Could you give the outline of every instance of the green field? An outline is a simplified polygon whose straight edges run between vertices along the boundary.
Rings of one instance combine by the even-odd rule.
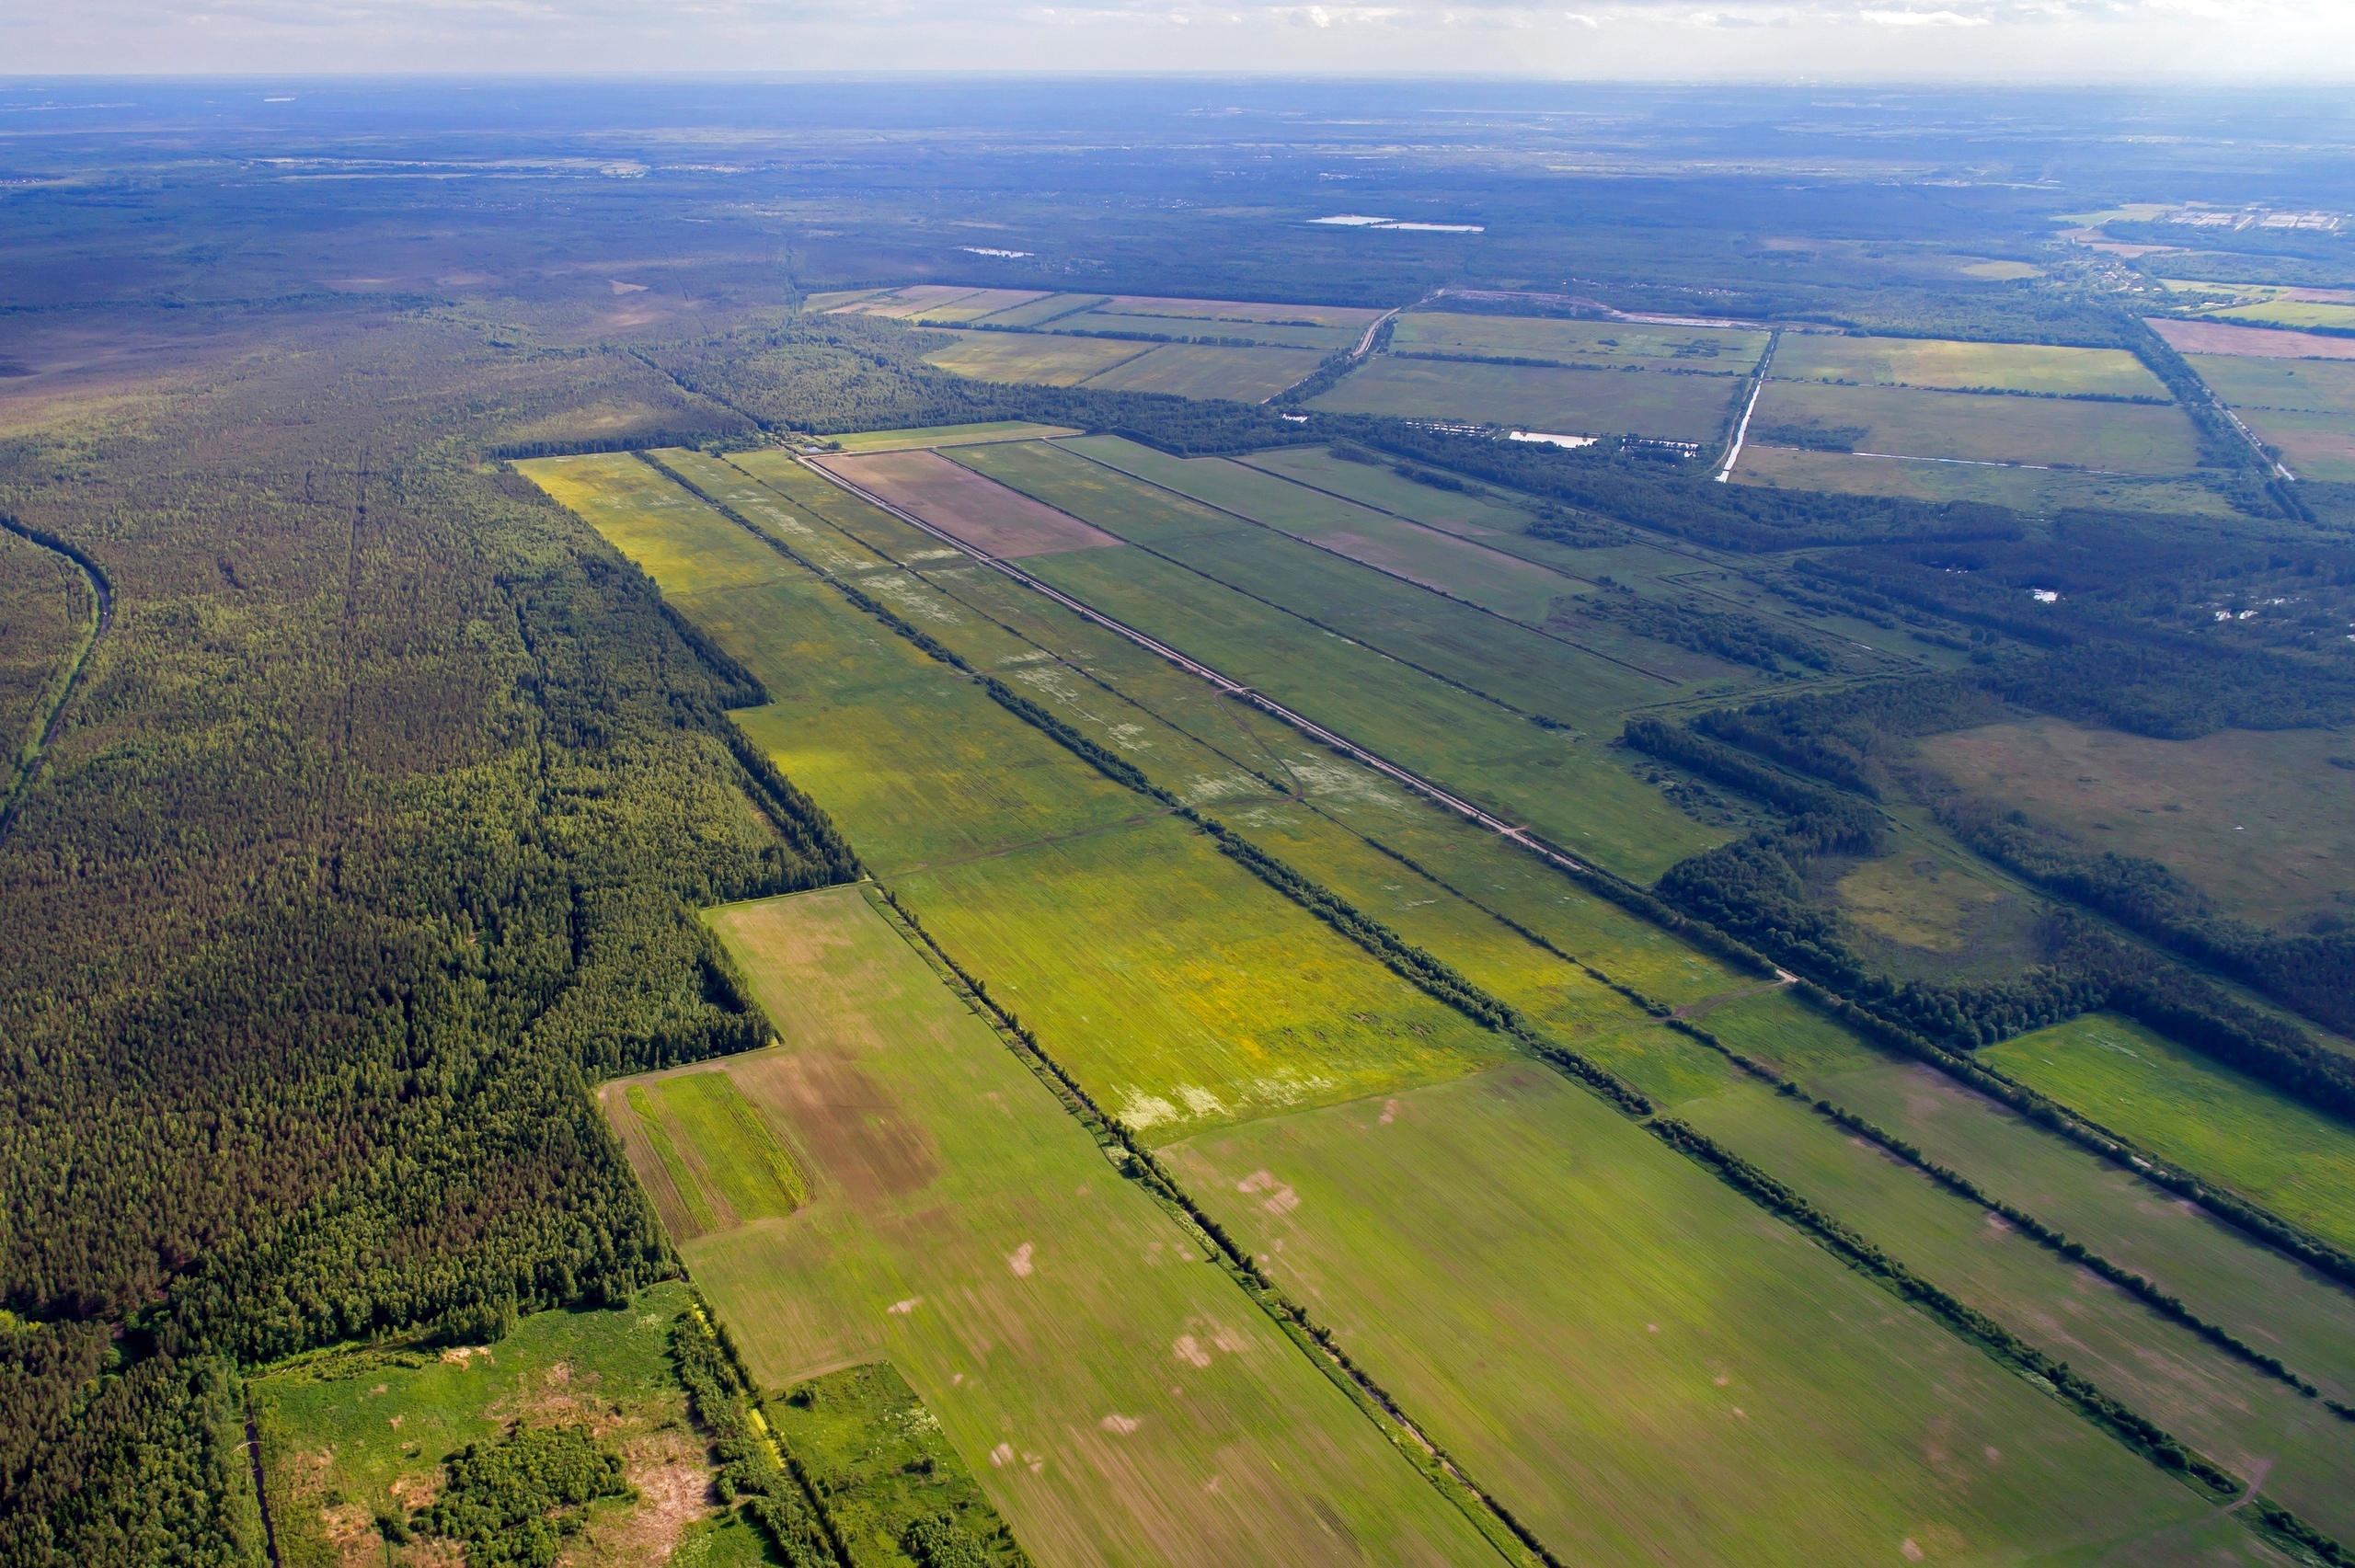
[[[1506,811],[1562,844],[1646,880],[1721,836],[1675,811],[1595,747],[1518,718],[1496,706],[1180,567],[1135,551],[1094,550],[1038,558],[1032,564],[1045,579],[1407,766]],[[1107,469],[1039,448],[990,447],[973,465],[1116,532],[1133,532],[1168,546],[1216,534],[1212,550],[1250,529],[1122,479]],[[1592,699],[1591,691],[1575,688],[1548,697]],[[1278,538],[1275,543],[1306,554],[1306,546]],[[1442,611],[1454,608],[1425,594]]]
[[[2212,318],[2262,326],[2304,329],[2325,327],[2355,332],[2355,304],[2282,299],[2209,313]]]
[[[2350,1308],[2344,1290],[2128,1172],[2094,1156],[1928,1067],[1871,1049],[1834,1022],[1782,991],[1738,1001],[1707,1013],[1704,1024],[1730,1046],[1778,1067],[1807,1087],[1913,1143],[1932,1158],[2184,1299],[2194,1310],[2280,1356],[2345,1402],[2355,1402],[2355,1336],[2348,1333]]]
[[[2222,1067],[2122,1018],[2098,1013],[2015,1038],[1979,1053],[1990,1065],[2081,1111],[2155,1154],[2249,1197],[2345,1249],[2355,1250],[2355,1126],[2303,1105],[2244,1074]]]
[[[1038,439],[1079,433],[1064,428],[1015,419],[971,424],[876,431],[833,437],[833,444],[848,453],[879,452],[1010,440]]]
[[[1090,389],[1157,393],[1198,398],[1222,398],[1252,403],[1263,402],[1314,372],[1323,355],[1312,349],[1162,344],[1140,358],[1124,361],[1086,380]]]
[[[886,1358],[915,1391],[1023,1546],[1042,1562],[1355,1562],[1350,1534],[1411,1563],[1491,1562],[1493,1551],[1138,1186],[1120,1179],[1079,1124],[857,888],[841,888],[717,910],[710,918],[787,1045],[727,1059],[724,1070],[807,1152],[813,1200],[794,1216],[682,1243],[682,1250],[763,1388],[774,1392],[831,1370]]]
[[[1119,295],[1097,308],[1100,314],[1163,321],[1172,324],[1165,329],[1204,335],[1225,328],[1266,325],[1312,326],[1361,334],[1383,312],[1368,307],[1128,295]]]
[[[2208,1515],[2207,1505],[1949,1333],[1878,1290],[1591,1098],[1543,1069],[1518,1065],[1400,1095],[1204,1134],[1169,1152],[1192,1192],[1443,1446],[1562,1559],[1572,1562],[1855,1562],[1897,1560],[1903,1548],[1952,1560],[2098,1559],[2094,1547],[2162,1546]]]
[[[626,1145],[643,1138],[663,1179],[646,1183],[673,1235],[696,1235],[789,1214],[808,1196],[803,1178],[770,1127],[722,1071],[688,1073],[628,1091],[626,1116],[617,1108],[614,1119]]]
[[[1677,1107],[1676,1114],[1798,1190],[1968,1304],[1985,1312],[2238,1475],[2260,1481],[2268,1494],[2340,1539],[2355,1531],[2355,1492],[2343,1483],[2355,1471],[2355,1426],[2285,1384],[2256,1371],[1962,1198],[1854,1139],[1799,1104],[1753,1081],[1732,1079],[1716,1094]]]
[[[1065,386],[1076,384],[1127,361],[1142,357],[1155,346],[1125,341],[1020,333],[961,333],[955,342],[925,355],[928,363],[960,375],[991,382]]]
[[[1901,497],[1929,501],[1973,500],[2039,514],[2071,507],[2197,513],[2223,517],[2235,515],[2225,497],[2191,477],[2154,478],[1926,461],[1903,461],[1765,445],[1754,440],[1746,443],[1734,475],[1734,482],[1802,490]]]
[[[2198,456],[2197,434],[2179,407],[1963,394],[1891,387],[1841,386],[1776,380],[1768,383],[1755,411],[1752,430],[1769,441],[1772,428],[1778,425],[1860,433],[1853,439],[1855,451],[1917,457],[2054,465],[2142,475],[2177,474],[2191,469]]]
[[[1743,383],[1735,377],[1712,374],[1677,374],[1637,369],[1610,371],[1413,360],[1378,354],[1308,405],[1318,409],[1411,418],[1464,420],[1556,433],[1613,433],[1706,443],[1720,437],[1731,398]]]
[[[1343,462],[1323,447],[1281,447],[1246,455],[1235,460],[1368,506],[1502,548],[1545,542],[1524,541],[1522,535],[1534,514],[1505,495],[1473,485],[1453,490],[1420,484],[1398,475],[1389,464]]]
[[[1505,1052],[1505,1042],[1397,979],[1357,947],[1267,889],[1189,825],[1166,819],[897,878],[899,896],[1005,1008],[1031,1026],[1106,1111],[1154,1143],[1283,1108],[1335,1103],[1465,1073]]]
[[[2031,393],[2082,393],[2166,398],[2166,388],[2134,355],[2125,349],[1842,336],[1813,332],[1784,334],[1772,368],[1776,377],[1946,389],[1995,388]]]
[[[712,1470],[700,1441],[681,1429],[685,1402],[670,1358],[670,1331],[691,1299],[684,1285],[653,1286],[624,1310],[534,1312],[492,1346],[448,1350],[399,1347],[358,1348],[306,1357],[253,1377],[249,1385],[261,1419],[265,1483],[283,1568],[319,1568],[346,1562],[450,1562],[455,1559],[421,1541],[393,1557],[377,1537],[373,1516],[380,1508],[406,1513],[432,1495],[445,1458],[470,1443],[494,1440],[515,1420],[542,1425],[592,1421],[623,1455],[646,1501],[598,1503],[587,1528],[569,1541],[578,1563],[635,1568],[711,1515],[704,1501]]]
[[[1658,325],[1410,311],[1398,316],[1390,343],[1397,353],[1439,353],[1610,364],[1636,362],[1745,373],[1754,369],[1769,338],[1765,332],[1667,326]]]
[[[2000,798],[2101,850],[2161,862],[2239,917],[2269,926],[2344,908],[2337,897],[2355,864],[2355,824],[2346,808],[2349,775],[2329,759],[2355,754],[2355,738],[2330,730],[2223,730],[2191,740],[2158,739],[2039,717],[1929,737],[1918,743],[1921,756],[1946,777],[1978,794]]]
[[[982,289],[949,303],[912,313],[907,319],[927,325],[961,325],[1037,303],[1051,296],[1039,291],[1005,289]]]
[[[2245,417],[2262,441],[2280,449],[2282,463],[2302,479],[2355,483],[2355,418],[2348,415],[2267,410],[2247,410]]]
[[[995,312],[986,318],[993,326],[1028,327],[1088,308],[1092,304],[1103,302],[1107,295],[1058,293]]]
[[[2355,362],[2338,361],[2270,360],[2219,355],[2187,355],[2187,360],[2217,395],[2234,407],[2276,409],[2355,415]]]

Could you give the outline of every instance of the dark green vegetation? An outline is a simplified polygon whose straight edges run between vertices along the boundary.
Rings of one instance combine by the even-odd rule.
[[[464,1543],[469,1568],[551,1568],[561,1541],[579,1531],[582,1516],[576,1511],[597,1500],[629,1494],[618,1456],[593,1439],[587,1425],[518,1427],[492,1444],[471,1444],[447,1461],[448,1482],[436,1502],[415,1519],[412,1528]]]
[[[254,1562],[283,1520],[265,1527],[245,1448],[247,1409],[290,1356],[409,1356],[377,1380],[450,1378],[438,1356],[512,1328],[600,1321],[677,1269],[670,1238],[587,1091],[594,1082],[761,1047],[768,1034],[695,912],[854,876],[860,867],[802,789],[845,787],[810,744],[808,777],[767,755],[810,738],[728,716],[774,695],[609,547],[500,465],[559,452],[1034,418],[1165,454],[1224,452],[1376,506],[1401,532],[1348,544],[1331,515],[1259,519],[1246,580],[1215,581],[1216,555],[1257,525],[1207,485],[1116,475],[1135,544],[1093,554],[1169,557],[1165,574],[1060,559],[1063,582],[1141,622],[1149,607],[1223,663],[1630,879],[1571,881],[1403,797],[1365,853],[1453,934],[1332,845],[1261,845],[1660,1105],[1718,1059],[1660,1049],[1604,982],[1512,993],[1499,914],[1661,1006],[1709,1006],[1755,967],[1698,916],[1841,991],[1858,1114],[1896,1127],[1911,1102],[1874,1072],[1974,1086],[1953,1143],[2058,1174],[2016,1202],[2345,1402],[2345,1270],[2328,1201],[2299,1185],[2298,1139],[2330,1149],[2343,1124],[2345,935],[2333,865],[2278,898],[2205,870],[2164,825],[2134,843],[1948,774],[1936,742],[1993,727],[2065,721],[2161,746],[2348,723],[2353,490],[2280,478],[2208,397],[2192,364],[2135,324],[2165,305],[2129,261],[2051,239],[2055,219],[2160,188],[2237,205],[2260,171],[2282,201],[2349,205],[2327,153],[2292,159],[2260,130],[2272,107],[2200,105],[2168,136],[2118,138],[2098,96],[1998,106],[1982,159],[1951,183],[1951,130],[1982,109],[1818,105],[1812,94],[1608,95],[1617,178],[1574,170],[1597,144],[1550,88],[1499,88],[1480,114],[1442,91],[1226,86],[977,90],[920,118],[961,129],[849,139],[892,95],[821,85],[788,108],[739,89],[516,88],[506,108],[309,99],[270,120],[170,86],[126,87],[110,108],[7,88],[0,317],[0,720],[11,788],[29,779],[0,830],[0,1562]],[[2149,479],[1900,495],[1711,483],[1657,446],[1609,443],[1575,453],[1330,410],[1406,368],[1458,387],[1575,378],[1676,395],[1596,406],[1591,428],[1712,442],[1756,337],[1704,326],[1620,332],[1629,312],[1805,323],[1909,342],[2031,343],[2131,354],[2175,406],[2133,374],[2064,388],[1833,365],[1824,408],[1767,422],[1854,446],[1908,408],[1981,408],[1979,446],[2006,415],[2154,472]],[[2042,1356],[2065,1356],[2154,1436],[2088,1396],[2077,1407],[2162,1460],[2204,1455],[2242,1482],[2269,1455],[2258,1440],[2036,1335],[2052,1274],[1973,1287],[1961,1250],[1909,1249],[1905,1207],[1756,1097],[1686,1118],[1730,1155],[1694,1157],[1884,1282],[1920,1279]],[[1008,667],[1002,681],[1155,784],[1272,841],[1274,816],[1384,788],[1256,711],[1054,624],[1081,658]],[[819,290],[1016,290],[1005,325],[1136,334],[1073,344],[1328,354],[1365,315],[1453,317],[1445,341],[1395,331],[1362,371],[1328,360],[1307,384],[1329,401],[1304,421],[1276,408],[1088,389],[992,385],[928,368],[942,335],[793,307]],[[680,1536],[682,1561],[837,1551],[783,1459],[711,1406],[744,1507]],[[508,1481],[533,1480],[517,1539],[602,1482],[567,1421],[470,1420],[491,1511]],[[2346,282],[2339,234],[2201,231],[2166,274],[2289,284]],[[2053,1056],[2029,1026],[2131,1012],[2168,1072],[2154,1089]],[[799,1166],[764,1160],[699,1173],[672,1143],[713,1224],[783,1224]],[[2289,420],[2261,437],[2319,442],[2338,404],[2214,372],[2224,403]],[[1318,228],[1347,162],[1350,206],[1479,224],[1479,235]],[[1031,865],[1100,892],[1103,867],[1076,849],[932,874],[1017,890]],[[959,804],[905,798],[894,831],[959,842]],[[1168,822],[1134,843],[1189,846],[1233,884],[1250,869]],[[1029,629],[1054,622],[967,572],[958,589]],[[680,1139],[742,1125],[690,1097],[661,1125]],[[1078,764],[1016,706],[1033,776]],[[953,1560],[959,1538],[896,1520],[893,1551]],[[1114,776],[1052,800],[1158,810]],[[66,667],[111,594],[112,619],[68,691]],[[1490,555],[1547,578],[1541,604],[1515,592]],[[2111,238],[2174,244],[2193,231],[2112,221]],[[1717,153],[1790,177],[1693,175]],[[351,160],[332,179],[296,177],[282,155]],[[1489,553],[1407,553],[1412,528]],[[1612,746],[1630,717],[1671,757]],[[1897,921],[1890,887],[1936,887]]]

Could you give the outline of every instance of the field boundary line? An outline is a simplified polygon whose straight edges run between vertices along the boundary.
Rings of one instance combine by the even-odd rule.
[[[1537,626],[1520,621],[1450,591],[1403,575],[1373,563],[1351,556],[1312,539],[1308,539],[1219,504],[1119,467],[1087,452],[1065,446],[1063,438],[1057,438],[1041,443],[1055,446],[1132,481],[1206,508],[1276,535],[1376,573],[1472,611],[1545,639],[1609,663],[1622,667],[1640,675],[1675,686],[1682,686],[1686,683],[1677,679],[1612,656]],[[1251,594],[1246,590],[1223,582],[1149,547],[1125,541],[1133,548],[1138,548],[1196,574],[1253,598],[1258,601],[1318,626],[1320,630],[1329,630],[1315,620],[1285,606],[1278,605]],[[1465,683],[1429,670],[1413,662],[1365,643],[1361,638],[1350,638],[1399,662],[1449,684],[1476,694],[1517,713],[1521,711],[1485,692],[1481,692]],[[1246,467],[1254,473],[1261,474],[1281,483],[1294,483],[1284,475],[1272,474],[1255,465],[1238,464],[1236,466]],[[1468,543],[1439,530],[1429,531],[1459,543]],[[1550,571],[1553,569],[1534,562],[1522,562],[1537,569]],[[1522,561],[1520,557],[1511,556],[1501,551],[1490,552],[1510,560]],[[1379,515],[1398,517],[1379,508],[1368,508]],[[1302,486],[1314,493],[1332,495],[1313,486]],[[1361,505],[1350,498],[1336,497],[1350,505]],[[1397,518],[1419,528],[1425,527],[1410,519]],[[1209,461],[1233,461],[1221,455],[1213,455]],[[1336,631],[1335,635],[1345,635]],[[983,474],[984,478],[992,477]]]
[[[1752,373],[1754,379],[1740,418],[1734,431],[1724,464],[1715,477],[1717,483],[1728,483],[1740,455],[1754,412],[1769,377],[1769,368],[1781,335],[1779,326],[1772,332],[1758,365]]]
[[[5,513],[0,513],[0,528],[32,546],[65,559],[78,570],[94,598],[89,629],[59,685],[58,695],[30,744],[31,754],[23,763],[0,810],[0,843],[5,841],[48,762],[74,695],[82,687],[96,652],[111,627],[114,610],[112,580],[99,565],[74,544]]]

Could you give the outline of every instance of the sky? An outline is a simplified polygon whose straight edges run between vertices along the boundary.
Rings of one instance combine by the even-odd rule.
[[[1165,72],[1494,75],[1663,81],[2319,82],[2355,80],[2355,0],[1573,0],[1549,6],[1481,1],[1243,5],[1182,0],[888,0],[865,5],[849,0],[0,0],[0,58],[9,74],[643,73],[723,71]]]

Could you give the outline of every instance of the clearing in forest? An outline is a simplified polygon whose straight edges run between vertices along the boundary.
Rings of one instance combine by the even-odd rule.
[[[1415,1092],[1202,1134],[1167,1154],[1193,1194],[1445,1448],[1566,1562],[1896,1561],[1902,1542],[1932,1559],[2120,1545],[2195,1526],[2207,1505],[1958,1337],[1863,1279],[1585,1093],[1536,1065],[1514,1065]]]
[[[1412,418],[1461,420],[1560,433],[1613,433],[1698,442],[1717,440],[1741,379],[1725,374],[1678,374],[1632,368],[1613,371],[1407,359],[1388,353],[1373,357],[1330,390],[1310,401],[1313,408]]]
[[[1471,1563],[1493,1551],[1142,1188],[1123,1178],[1053,1094],[861,888],[846,887],[726,908],[708,917],[787,1045],[727,1059],[722,1070],[787,1133],[811,1177],[812,1201],[792,1216],[682,1242],[682,1251],[764,1390],[884,1358],[906,1379],[1023,1546],[1042,1562],[1226,1563],[1251,1559],[1348,1563],[1372,1540],[1394,1562]],[[606,1085],[608,1106],[632,1084]]]
[[[2166,387],[2127,349],[1844,336],[1820,333],[1788,333],[1778,347],[1772,372],[1781,379],[1829,381],[1956,390],[1997,389],[2027,393],[2083,394],[2167,399]]]

